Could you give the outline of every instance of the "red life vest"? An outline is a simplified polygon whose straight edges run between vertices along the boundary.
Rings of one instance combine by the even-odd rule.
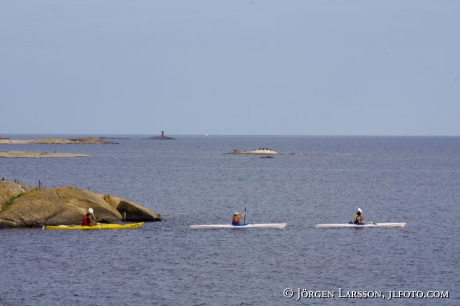
[[[91,225],[92,218],[90,217],[92,216],[87,216],[85,215],[82,220],[82,226],[87,226]]]
[[[235,225],[235,224],[239,225],[240,221],[240,217],[238,216],[234,216],[232,220],[232,224]]]

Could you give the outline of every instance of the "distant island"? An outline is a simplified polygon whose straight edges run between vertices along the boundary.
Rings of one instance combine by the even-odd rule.
[[[225,153],[228,154],[244,154],[263,155],[277,155],[282,154],[272,149],[268,148],[258,148],[260,149],[249,151],[245,151],[235,150],[231,152]]]
[[[175,140],[175,138],[166,136],[164,136],[164,131],[161,131],[161,136],[155,136],[147,138],[145,139],[150,140]]]
[[[15,151],[0,151],[0,158],[65,158],[86,157],[91,157],[90,155],[82,154],[71,153],[53,152],[35,152]]]
[[[81,138],[58,139],[50,138],[44,138],[32,140],[10,139],[0,139],[0,144],[116,144],[115,142],[106,140],[100,138],[92,137],[83,137]]]
[[[99,139],[129,139],[131,138],[125,137],[99,137]]]

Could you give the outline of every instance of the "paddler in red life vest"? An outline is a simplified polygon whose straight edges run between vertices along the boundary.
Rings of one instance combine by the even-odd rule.
[[[241,215],[237,212],[235,212],[232,219],[232,225],[238,226],[239,225],[243,225],[245,224],[240,224],[240,219],[246,215],[246,212],[245,212],[242,214]]]
[[[93,216],[89,211],[83,218],[82,221],[82,226],[91,226],[97,224],[97,223],[94,216],[94,219]]]
[[[354,215],[354,219],[353,223],[357,225],[361,225],[365,224],[362,214],[362,211],[359,207],[358,210],[355,216]]]

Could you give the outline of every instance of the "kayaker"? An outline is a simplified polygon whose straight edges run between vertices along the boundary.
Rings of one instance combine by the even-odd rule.
[[[240,219],[246,215],[246,212],[242,213],[244,214],[239,214],[239,212],[235,212],[232,219],[232,225],[238,226],[239,225],[243,225],[245,224],[240,224]]]
[[[97,224],[95,218],[93,218],[92,214],[88,212],[83,218],[82,221],[82,226],[89,226]]]
[[[362,214],[362,211],[359,207],[358,210],[355,216],[354,215],[354,219],[353,223],[357,225],[361,225],[365,224],[364,221]]]

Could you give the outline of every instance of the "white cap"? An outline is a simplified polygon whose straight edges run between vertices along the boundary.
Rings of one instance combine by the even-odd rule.
[[[358,212],[362,213],[362,212],[361,208],[358,208]]]
[[[234,215],[239,215],[239,212],[235,212]]]

